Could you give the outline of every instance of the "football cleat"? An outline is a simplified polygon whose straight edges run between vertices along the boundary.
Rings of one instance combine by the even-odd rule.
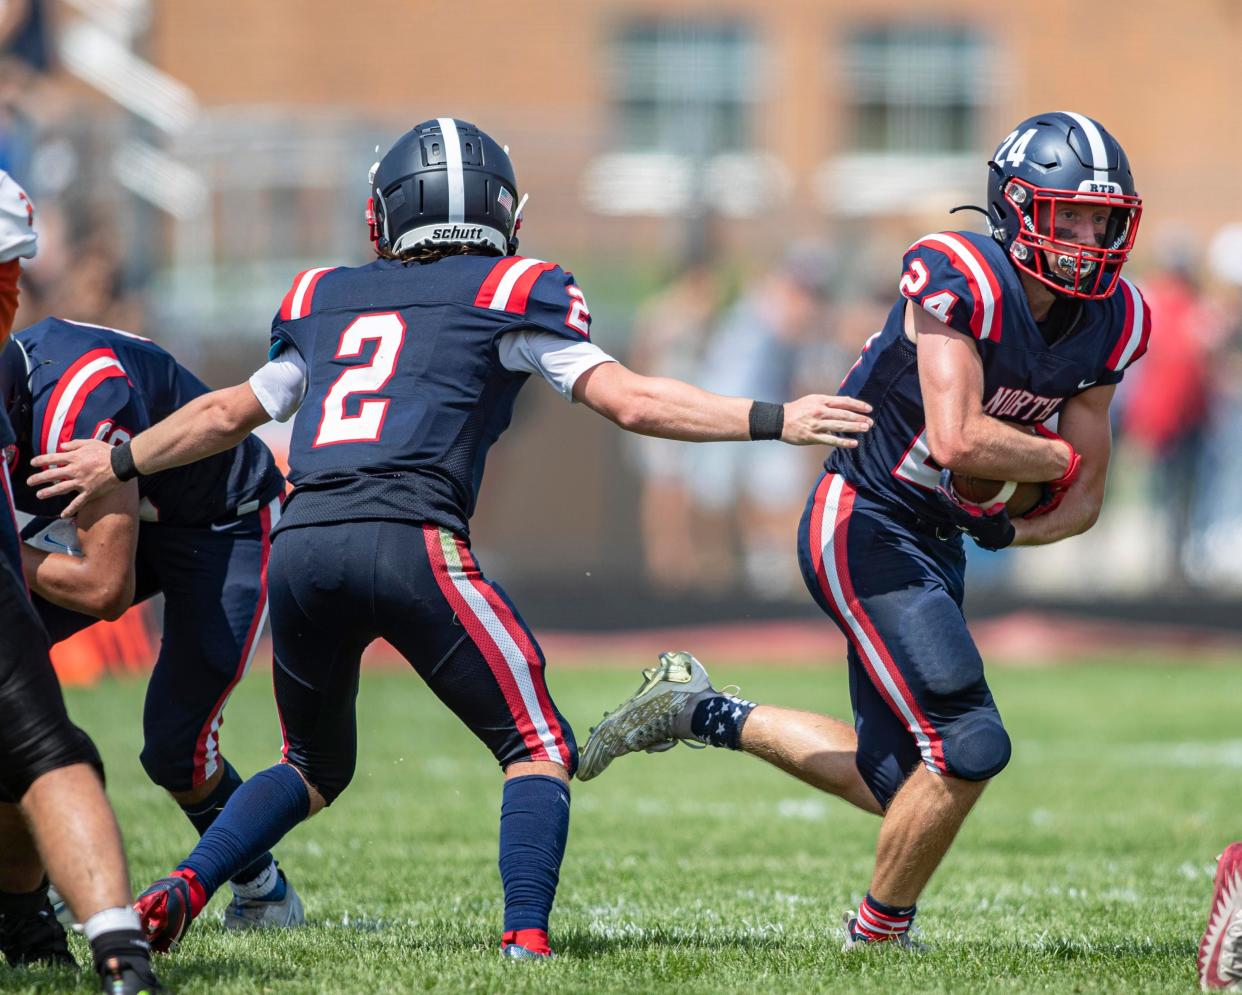
[[[206,904],[207,895],[191,870],[176,870],[172,875],[160,879],[139,895],[134,904],[144,933],[152,948],[159,952],[168,952],[178,944],[194,919]]]
[[[282,871],[278,871],[280,878],[286,884],[283,898],[275,900],[244,898],[235,894],[224,913],[224,927],[233,930],[243,930],[267,928],[289,928],[305,925],[304,909],[300,898]]]
[[[105,995],[164,995],[169,991],[162,986],[152,971],[150,963],[146,958],[117,956],[108,956],[95,966],[100,977],[101,989]]]
[[[503,944],[501,951],[501,956],[506,959],[513,960],[538,960],[553,959],[555,955],[551,952],[543,953],[538,952],[516,943]]]
[[[657,666],[643,670],[644,681],[638,690],[612,712],[606,712],[600,723],[592,728],[582,752],[576,776],[582,782],[600,775],[614,758],[638,751],[664,752],[682,741],[695,748],[705,748],[689,734],[689,717],[702,694],[715,692],[705,669],[688,651],[661,653]]]
[[[11,967],[32,964],[58,965],[76,968],[77,964],[69,951],[64,927],[57,920],[51,902],[45,898],[40,908],[26,911],[10,910],[0,915],[0,950]]]
[[[847,910],[843,916],[843,923],[845,936],[841,952],[848,952],[855,949],[883,945],[914,953],[926,951],[926,946],[920,939],[917,933],[918,926],[914,926],[898,934],[882,939],[868,939],[857,930],[858,918],[857,911]]]
[[[534,960],[550,959],[555,956],[550,949],[546,930],[535,928],[504,931],[502,936],[501,955],[504,959],[517,960]]]
[[[1219,859],[1215,878],[1213,895],[1206,929],[1201,940],[1197,957],[1200,985],[1203,990],[1242,990],[1242,842],[1236,842],[1229,845]]]

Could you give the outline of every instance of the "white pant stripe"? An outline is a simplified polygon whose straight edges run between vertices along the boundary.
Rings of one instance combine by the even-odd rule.
[[[845,484],[844,477],[834,475],[826,496],[822,522],[821,547],[823,564],[833,600],[841,617],[845,620],[855,637],[856,644],[885,688],[891,701],[895,703],[918,745],[925,765],[934,770],[939,770],[934,760],[929,739],[894,680],[883,659],[849,605],[843,591],[836,565],[835,536],[841,493]]]
[[[450,579],[472,613],[483,626],[499,650],[507,668],[513,678],[531,722],[551,761],[563,765],[564,759],[541,709],[527,659],[487,600],[466,575],[454,537],[449,531],[440,529],[439,536]]]

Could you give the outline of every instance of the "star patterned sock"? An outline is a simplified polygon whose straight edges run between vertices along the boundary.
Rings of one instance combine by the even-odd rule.
[[[700,701],[695,707],[691,723],[691,730],[694,737],[708,745],[735,750],[740,749],[740,741],[743,725],[757,704],[728,694],[717,693]]]

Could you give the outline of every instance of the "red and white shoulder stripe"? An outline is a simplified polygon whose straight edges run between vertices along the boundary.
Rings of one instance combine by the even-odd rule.
[[[45,410],[40,439],[40,453],[55,453],[63,443],[72,437],[76,421],[91,392],[104,381],[113,378],[127,378],[127,373],[113,351],[107,348],[98,348],[86,352],[73,363],[59,379]]]
[[[1147,348],[1151,330],[1151,314],[1142,295],[1135,285],[1123,277],[1119,279],[1117,293],[1121,295],[1124,305],[1124,316],[1122,329],[1107,363],[1109,370],[1120,372],[1143,355]]]
[[[489,272],[475,297],[474,306],[521,315],[525,314],[531,293],[538,279],[545,273],[556,268],[556,264],[528,257],[512,256],[498,261]]]
[[[964,277],[973,298],[973,308],[970,320],[971,333],[979,340],[999,342],[1002,328],[1002,293],[1000,283],[983,253],[965,237],[956,232],[940,232],[926,235],[912,246],[912,250],[924,246],[942,253],[949,259],[951,265]]]
[[[296,276],[289,290],[282,300],[280,311],[281,320],[295,320],[309,315],[312,311],[315,289],[319,281],[324,275],[338,267],[318,267],[303,271]]]

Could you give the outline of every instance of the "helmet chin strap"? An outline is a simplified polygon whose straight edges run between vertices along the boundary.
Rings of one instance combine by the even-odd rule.
[[[529,193],[524,193],[521,197],[514,213],[514,218],[509,235],[509,247],[510,254],[516,254],[517,240],[516,236],[521,225],[523,209],[529,198]],[[505,146],[506,154],[509,148]]]

